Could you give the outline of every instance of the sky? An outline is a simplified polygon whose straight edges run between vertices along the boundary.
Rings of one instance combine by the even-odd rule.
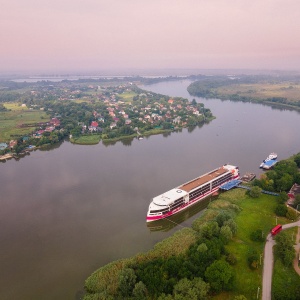
[[[300,70],[300,0],[294,0],[88,0],[0,0],[0,72],[34,71],[39,72],[60,72],[81,70],[94,72],[103,70],[148,69],[265,69]]]

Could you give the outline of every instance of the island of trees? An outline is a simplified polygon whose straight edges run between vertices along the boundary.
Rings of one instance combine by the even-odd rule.
[[[185,228],[178,231],[172,236],[155,245],[153,249],[145,253],[140,253],[131,258],[116,261],[102,267],[91,275],[85,282],[86,294],[84,299],[154,299],[165,300],[178,299],[186,300],[209,299],[229,299],[240,300],[261,298],[263,250],[265,239],[277,220],[281,225],[297,219],[297,212],[291,207],[286,207],[287,193],[294,183],[300,184],[300,153],[289,159],[281,161],[272,170],[267,172],[260,178],[250,184],[250,190],[238,189],[220,194],[216,200],[212,201],[203,215],[194,221],[191,228]],[[295,255],[294,245],[295,229],[290,229],[279,234],[276,238],[277,244],[275,248],[275,267],[272,285],[272,299],[299,299],[300,293],[300,277],[295,272],[292,265]],[[271,190],[280,193],[277,197],[260,193],[262,188]],[[300,203],[300,195],[297,195],[291,205],[295,207]],[[279,207],[283,206],[287,209],[283,212]]]

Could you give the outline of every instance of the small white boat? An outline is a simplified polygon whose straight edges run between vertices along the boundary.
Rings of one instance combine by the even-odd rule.
[[[270,154],[264,161],[264,162],[272,160],[276,160],[278,156],[276,153],[273,152],[271,153]]]
[[[270,167],[268,166],[272,165],[272,166],[276,163],[272,164],[270,164],[267,162],[274,161],[276,160],[278,156],[277,153],[271,152],[273,153],[269,153],[271,154],[264,160],[263,161],[260,165],[260,168]]]

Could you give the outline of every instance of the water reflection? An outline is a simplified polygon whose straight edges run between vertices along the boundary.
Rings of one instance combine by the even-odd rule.
[[[148,222],[147,225],[148,229],[152,232],[159,231],[167,232],[172,229],[176,227],[176,226],[185,227],[184,222],[195,215],[202,211],[204,212],[204,210],[212,200],[218,198],[214,196],[210,196],[189,208],[179,213],[168,218],[152,222]],[[199,214],[198,217],[200,216]]]
[[[133,141],[133,138],[127,138],[129,139],[125,139],[121,140],[121,143],[125,146],[131,146]]]

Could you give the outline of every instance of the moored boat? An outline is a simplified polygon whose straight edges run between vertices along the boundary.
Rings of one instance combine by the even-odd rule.
[[[276,164],[277,163],[272,163],[272,161],[276,161],[278,156],[277,153],[271,152],[273,153],[270,153],[268,157],[264,160],[263,161],[260,165],[260,168],[265,168],[265,165],[268,169],[268,166],[272,165],[270,166],[272,166]]]
[[[149,222],[159,220],[173,215],[183,210],[200,201],[210,195],[218,191],[220,186],[231,180],[239,178],[239,168],[228,164],[213,170],[186,183],[168,191],[154,198],[150,204],[149,207],[146,220]]]

